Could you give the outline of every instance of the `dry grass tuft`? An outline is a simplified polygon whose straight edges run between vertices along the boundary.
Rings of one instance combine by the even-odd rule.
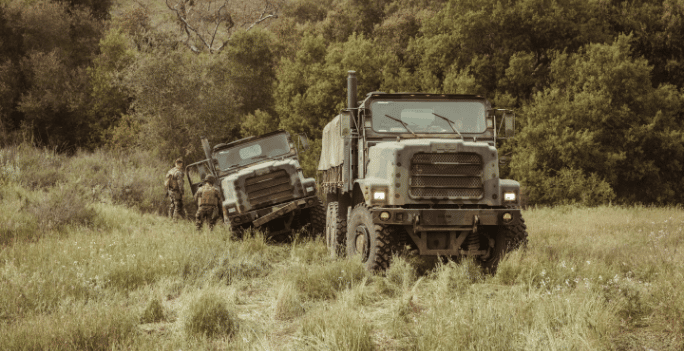
[[[166,320],[166,316],[165,312],[160,300],[157,298],[152,298],[143,313],[141,317],[141,323],[152,323],[164,321]]]
[[[299,293],[292,283],[285,283],[279,288],[274,308],[274,318],[280,320],[286,320],[298,317],[304,314],[305,310]]]
[[[234,334],[238,329],[239,324],[236,313],[228,306],[225,300],[216,294],[212,293],[203,293],[189,305],[184,326],[187,333],[191,335],[201,335],[209,337],[230,336]]]

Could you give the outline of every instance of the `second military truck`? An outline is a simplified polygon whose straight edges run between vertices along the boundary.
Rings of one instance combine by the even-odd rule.
[[[382,270],[388,267],[393,252],[408,246],[421,255],[435,255],[451,257],[471,256],[487,270],[494,273],[502,254],[527,242],[527,234],[520,208],[520,184],[514,180],[500,179],[497,140],[513,137],[515,116],[510,110],[494,110],[485,98],[473,95],[370,92],[357,107],[356,72],[350,71],[348,77],[348,106],[324,128],[322,152],[318,168],[322,173],[322,187],[326,194],[326,241],[333,255],[342,254],[360,257],[368,270]]]
[[[216,177],[222,200],[219,213],[225,223],[235,231],[252,226],[267,229],[269,236],[287,235],[293,230],[305,228],[312,234],[322,233],[324,228],[324,207],[317,195],[315,179],[304,177],[298,158],[298,150],[288,132],[280,130],[264,135],[216,145],[211,148],[206,138],[201,139],[206,159],[187,166],[186,170],[193,194],[197,191],[206,175],[211,173]],[[303,150],[309,146],[305,135],[299,135]]]

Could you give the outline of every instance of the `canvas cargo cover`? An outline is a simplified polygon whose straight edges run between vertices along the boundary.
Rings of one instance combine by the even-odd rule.
[[[324,171],[342,164],[344,159],[344,140],[340,133],[340,115],[338,115],[329,123],[325,127],[323,131],[322,142],[322,150],[318,168],[319,171]]]

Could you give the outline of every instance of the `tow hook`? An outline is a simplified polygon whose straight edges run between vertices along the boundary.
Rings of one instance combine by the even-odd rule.
[[[473,220],[473,230],[472,230],[475,235],[477,233],[477,229],[480,222],[478,215],[474,215]]]

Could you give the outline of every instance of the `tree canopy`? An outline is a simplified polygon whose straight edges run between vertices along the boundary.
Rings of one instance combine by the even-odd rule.
[[[27,141],[64,150],[145,147],[168,159],[202,157],[198,136],[205,135],[214,143],[267,132],[280,128],[308,135],[314,148],[303,156],[303,167],[310,176],[315,173],[322,128],[346,104],[345,72],[355,69],[359,77],[359,100],[370,91],[412,91],[484,94],[498,108],[514,108],[518,117],[518,137],[502,146],[502,153],[511,153],[514,161],[502,171],[523,183],[533,203],[578,202],[588,204],[615,202],[671,203],[682,201],[684,156],[682,90],[684,83],[684,1],[466,0],[305,0],[221,1],[216,0],[100,1],[3,0],[0,4],[0,130],[3,144]]]

